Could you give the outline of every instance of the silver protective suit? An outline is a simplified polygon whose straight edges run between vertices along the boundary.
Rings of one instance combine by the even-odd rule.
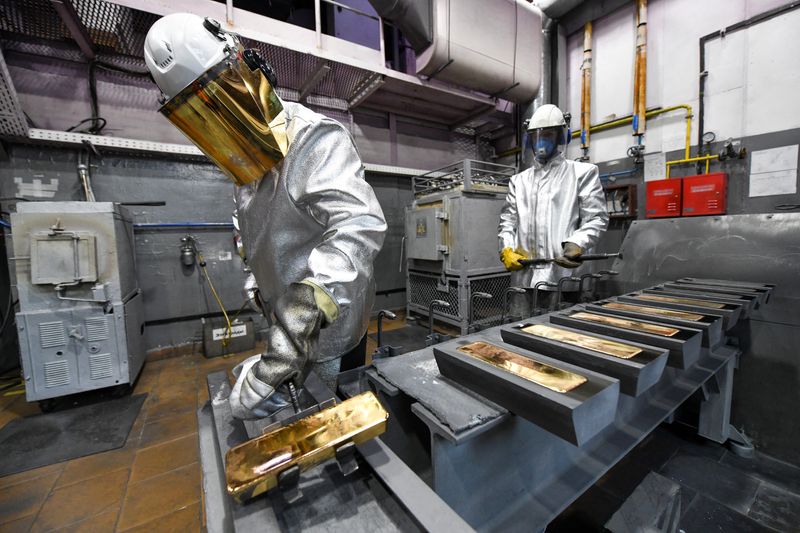
[[[512,177],[505,203],[500,215],[499,236],[500,251],[506,247],[526,251],[530,257],[553,258],[561,256],[563,242],[572,242],[580,246],[586,254],[592,249],[607,226],[609,218],[596,165],[568,160],[561,153],[544,163],[535,160],[532,167]],[[570,275],[572,271],[551,263],[522,269],[511,273],[511,283],[515,286],[533,287],[539,281],[557,282],[560,278]]]
[[[248,265],[255,277],[263,301],[273,305],[291,283],[308,279],[324,289],[338,305],[338,320],[320,331],[318,363],[338,358],[356,346],[366,331],[374,298],[373,262],[382,245],[387,226],[374,192],[364,179],[364,169],[352,138],[342,125],[299,104],[284,102],[289,149],[284,160],[258,181],[236,188],[235,194],[238,223]]]

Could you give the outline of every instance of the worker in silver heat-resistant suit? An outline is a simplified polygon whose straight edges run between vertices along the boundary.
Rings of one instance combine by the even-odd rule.
[[[263,301],[274,316],[268,335],[268,346],[264,354],[248,359],[234,371],[238,378],[229,399],[234,415],[240,418],[259,418],[271,415],[289,404],[291,393],[301,386],[312,368],[330,385],[334,384],[343,354],[365,354],[364,340],[374,296],[373,262],[382,245],[387,226],[374,192],[364,179],[364,168],[351,136],[340,124],[297,104],[282,101],[275,92],[276,76],[271,66],[252,49],[244,49],[238,37],[221,29],[218,22],[189,14],[172,14],[158,20],[149,30],[145,44],[145,62],[165,97],[161,113],[193,142],[236,184],[235,195],[241,241]]]
[[[593,248],[606,228],[609,220],[605,200],[596,165],[566,159],[564,153],[569,135],[567,123],[563,113],[555,105],[547,104],[537,108],[527,127],[529,146],[534,151],[533,166],[511,178],[505,204],[501,212],[498,236],[501,260],[511,273],[511,285],[530,288],[540,281],[555,283],[581,265],[580,256]],[[527,258],[556,258],[556,262],[523,268],[519,261]]]

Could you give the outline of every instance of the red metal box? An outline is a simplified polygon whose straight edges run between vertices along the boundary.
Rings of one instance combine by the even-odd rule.
[[[683,177],[683,199],[682,216],[688,216],[726,214],[727,182],[728,178],[726,173],[714,173],[687,177]]]
[[[653,181],[646,182],[646,218],[676,217],[681,215],[682,178],[672,178],[663,180]]]

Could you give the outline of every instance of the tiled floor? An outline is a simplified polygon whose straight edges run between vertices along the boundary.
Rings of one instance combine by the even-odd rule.
[[[199,531],[202,525],[201,476],[199,465],[196,410],[208,400],[205,375],[221,369],[230,369],[255,351],[225,358],[207,359],[198,354],[148,362],[136,384],[134,394],[147,392],[148,396],[123,448],[0,478],[0,532],[50,531],[127,532],[141,531],[158,532]],[[0,428],[14,418],[40,413],[37,404],[25,402],[24,395],[0,393]],[[384,324],[386,330],[402,327],[403,318]],[[374,350],[375,342],[368,338],[367,354]],[[377,331],[373,322],[369,333]]]

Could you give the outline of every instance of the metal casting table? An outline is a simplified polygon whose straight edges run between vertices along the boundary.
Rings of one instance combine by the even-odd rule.
[[[226,493],[224,458],[228,449],[257,435],[259,424],[245,423],[233,418],[228,402],[231,387],[226,372],[215,372],[207,377],[210,400],[197,412],[203,482],[205,522],[209,533],[227,532],[298,531],[365,533],[389,531],[431,531],[436,532],[471,531],[470,527],[451,509],[378,438],[357,446],[358,471],[346,477],[339,470],[335,462],[322,463],[301,474],[299,486],[305,497],[289,505],[278,488],[241,505]]]
[[[698,390],[707,398],[701,406],[699,434],[721,443],[731,435],[729,420],[733,370],[739,351],[731,346],[719,346],[712,351],[702,347],[698,361],[686,370],[666,366],[659,383],[637,396],[620,395],[615,422],[580,448],[468,391],[438,374],[432,348],[377,362],[366,374],[390,414],[390,427],[382,439],[417,472],[425,472],[437,494],[477,531],[540,531],[662,422],[670,419],[677,408]],[[464,338],[500,342],[500,326]],[[528,320],[546,322],[546,315]]]

